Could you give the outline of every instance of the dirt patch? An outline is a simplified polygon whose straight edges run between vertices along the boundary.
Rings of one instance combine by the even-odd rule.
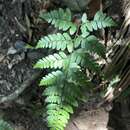
[[[9,95],[19,88],[23,82],[29,79],[30,80],[37,71],[32,68],[34,62],[39,58],[40,53],[37,53],[37,56],[34,61],[34,58],[31,59],[27,57],[28,53],[30,53],[30,51],[24,51],[25,46],[21,44],[23,43],[34,42],[33,34],[28,35],[30,31],[36,32],[36,29],[32,29],[32,25],[34,24],[34,19],[38,18],[37,17],[40,6],[38,6],[39,2],[35,0],[29,1],[31,0],[25,0],[27,1],[22,0],[18,1],[14,0],[5,0],[0,2],[0,53],[0,97],[1,97]],[[27,18],[28,20],[29,25],[27,27]],[[31,52],[32,58],[34,53]],[[40,38],[40,35],[36,36],[38,37],[39,36]],[[37,40],[35,37],[35,41]],[[34,14],[35,11],[35,16]]]
[[[40,75],[39,71],[33,69],[33,65],[37,60],[45,55],[44,51],[42,51],[26,50],[25,47],[26,43],[36,43],[40,36],[46,34],[46,30],[47,26],[45,27],[41,24],[37,24],[37,18],[42,5],[42,3],[38,0],[1,0],[0,3],[0,108],[4,109],[4,112],[5,116],[3,117],[8,117],[8,119],[6,119],[12,123],[10,124],[17,126],[18,128],[22,127],[27,130],[35,130],[33,129],[41,130],[45,129],[43,120],[40,118],[32,118],[33,114],[31,114],[25,110],[16,107],[12,107],[12,103],[7,106],[5,105],[5,101],[7,102],[12,101],[20,95],[25,89],[30,86],[34,88],[30,90],[32,91],[37,89],[35,89],[36,85],[32,85],[34,80]],[[25,98],[32,101],[29,97],[32,97],[28,95],[29,96]],[[1,112],[0,115],[1,117]]]
[[[81,111],[79,115],[73,119],[72,120],[67,127],[66,130],[109,130],[105,127],[107,126],[108,118],[108,112],[107,112],[103,109],[95,109],[97,110],[85,111]]]

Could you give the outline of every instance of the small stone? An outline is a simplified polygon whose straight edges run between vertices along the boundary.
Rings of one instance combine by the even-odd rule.
[[[7,55],[14,54],[18,53],[17,52],[17,51],[14,47],[10,47],[7,52]]]
[[[14,45],[14,46],[18,53],[20,52],[23,53],[21,52],[26,52],[27,51],[26,44],[26,43],[20,40],[17,40]]]
[[[24,130],[26,129],[22,126],[16,126],[14,130]]]
[[[10,42],[10,39],[7,39],[7,42]]]

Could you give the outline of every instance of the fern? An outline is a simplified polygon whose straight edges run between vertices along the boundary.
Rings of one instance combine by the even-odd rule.
[[[71,13],[69,9],[64,10],[60,8],[59,10],[55,10],[48,13],[42,13],[40,14],[40,18],[41,18],[47,21],[47,22],[53,24],[51,25],[55,25],[53,26],[60,29],[60,30],[67,31],[69,29],[70,34],[74,34],[76,32],[77,28],[76,24],[75,24],[71,22],[72,18]]]
[[[1,119],[0,120],[0,130],[13,130],[13,128],[5,121]]]
[[[42,68],[40,69],[47,68],[56,68],[54,69],[58,68],[62,68],[63,66],[63,62],[67,59],[67,55],[63,52],[58,52],[60,53],[56,53],[52,55],[50,55],[48,56],[39,60],[34,67],[35,68]]]
[[[116,24],[112,19],[112,18],[107,16],[106,14],[101,12],[102,11],[98,11],[95,15],[93,20],[91,21],[90,22],[87,18],[87,15],[85,14],[83,14],[82,19],[82,23],[81,28],[82,36],[85,37],[89,35],[90,33],[91,32],[95,30],[96,30],[108,27],[116,26]]]
[[[67,124],[71,114],[73,113],[73,109],[78,106],[78,102],[83,100],[84,97],[83,92],[86,87],[92,87],[91,78],[87,77],[85,73],[86,69],[91,72],[98,73],[100,72],[100,66],[93,57],[93,54],[96,54],[101,57],[105,59],[105,48],[92,33],[95,30],[102,29],[100,28],[115,26],[115,24],[112,19],[101,12],[97,12],[93,20],[89,21],[86,14],[83,14],[80,25],[78,25],[78,29],[76,24],[72,22],[72,18],[71,13],[69,9],[64,10],[59,8],[59,10],[55,10],[48,13],[40,13],[40,17],[57,28],[63,31],[63,33],[52,34],[44,37],[39,40],[36,46],[36,49],[41,48],[47,48],[54,49],[56,52],[43,58],[38,60],[34,67],[40,69],[46,69],[46,68],[54,70],[42,78],[39,85],[42,86],[47,86],[44,91],[42,96],[46,96],[45,103],[46,101],[48,127],[52,130],[63,130]]]
[[[70,36],[66,33],[60,34],[62,33],[56,33],[58,34],[49,35],[45,37],[40,40],[39,41],[36,47],[37,48],[50,48],[58,50],[60,50],[65,51],[63,50],[68,49],[69,52],[72,52],[73,50],[73,42]],[[72,49],[70,49],[70,43],[72,45]]]
[[[46,85],[50,85],[54,84],[58,81],[62,79],[61,77],[65,78],[64,77],[64,73],[61,71],[57,70],[57,71],[52,72],[47,75],[46,76],[41,79],[43,80],[41,80],[39,85],[41,86]]]
[[[105,58],[105,54],[104,51],[105,53],[105,48],[103,44],[100,43],[94,35],[92,35],[88,36],[88,37],[83,39],[82,37],[81,48],[85,48],[91,52],[97,53],[97,54],[103,58]]]

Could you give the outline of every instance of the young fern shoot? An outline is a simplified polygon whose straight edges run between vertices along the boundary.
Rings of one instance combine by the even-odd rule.
[[[72,22],[72,17],[70,9],[62,10],[64,9],[58,9],[60,10],[55,10],[48,13],[41,13],[39,18],[43,19],[58,29],[63,31],[63,33],[51,34],[40,39],[37,44],[35,48],[47,48],[54,49],[55,53],[42,58],[38,60],[34,67],[34,68],[45,69],[51,69],[52,72],[43,77],[40,82],[39,86],[46,86],[45,91],[44,89],[43,95],[46,96],[45,103],[46,101],[47,117],[48,127],[52,130],[64,130],[67,124],[71,114],[72,114],[75,107],[78,107],[78,102],[82,100],[84,96],[82,90],[87,86],[91,84],[90,78],[84,73],[86,69],[90,70],[96,73],[100,71],[100,66],[92,56],[91,54],[94,53],[103,58],[105,58],[105,48],[92,33],[92,32],[102,28],[115,26],[114,21],[109,17],[102,13],[101,11],[97,12],[93,20],[91,21],[87,19],[87,15],[83,14],[80,25],[76,25],[76,24]]]

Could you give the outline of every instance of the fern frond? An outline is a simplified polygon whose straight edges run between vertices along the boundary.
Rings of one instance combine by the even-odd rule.
[[[46,57],[39,60],[34,66],[34,68],[42,68],[40,69],[47,68],[56,68],[54,69],[59,68],[59,69],[61,68],[65,68],[66,64],[68,64],[67,61],[69,60],[69,56],[70,56],[70,60],[69,63],[70,65],[76,63],[77,65],[81,65],[83,67],[88,67],[90,70],[99,71],[99,67],[97,63],[92,58],[86,50],[82,49],[79,49],[70,55],[68,56],[63,52],[56,53],[52,55],[50,55]]]
[[[68,122],[69,117],[70,118],[69,114],[66,110],[66,109],[63,108],[65,107],[61,107],[61,106],[55,110],[51,109],[53,110],[49,110],[47,111],[48,117],[47,116],[48,125],[50,128],[50,130],[64,130],[64,128]]]
[[[100,56],[105,59],[106,58],[105,53],[106,55],[106,50],[104,45],[99,42],[97,38],[93,35],[89,35],[89,36],[84,38],[81,36],[80,36],[75,39],[74,46],[76,48],[80,46],[80,47],[85,49],[91,52],[96,53]]]
[[[111,17],[107,16],[106,14],[101,11],[99,11],[95,14],[94,19],[93,21],[95,21],[93,22],[92,23],[93,29],[97,30],[95,29],[98,28],[100,29],[103,28],[116,26],[116,24]],[[95,22],[97,23],[95,24],[94,22]],[[97,27],[96,28],[96,26],[97,26]]]
[[[53,72],[52,72],[42,78],[39,85],[42,86],[47,85],[51,85],[56,83],[60,81],[59,80],[63,79],[64,77],[64,73],[62,71],[58,70]]]
[[[58,68],[62,68],[63,66],[63,62],[68,58],[66,54],[63,52],[58,52],[60,53],[56,53],[52,55],[50,55],[46,57],[39,60],[34,66],[34,68],[41,68],[39,69],[48,68],[56,68],[54,69]]]
[[[43,95],[46,96],[53,95],[57,95],[61,96],[61,92],[62,92],[61,88],[57,88],[57,86],[48,86],[44,91]]]
[[[85,85],[87,87],[88,86],[89,88],[91,81],[87,76],[85,72],[84,74],[80,69],[76,71],[75,72],[75,68],[74,71],[72,68],[69,72],[68,79],[67,79],[69,83],[72,83],[77,85],[81,87],[84,87],[85,89]]]
[[[55,103],[60,104],[61,102],[61,98],[57,95],[50,95],[52,96],[47,96],[47,99],[46,97],[45,102],[51,103]]]
[[[98,11],[95,15],[93,20],[91,21],[87,20],[87,18],[85,14],[82,16],[82,23],[80,28],[82,33],[82,36],[85,37],[89,35],[90,33],[91,32],[95,30],[102,29],[107,27],[111,27],[116,26],[116,24],[112,19],[112,18],[108,16],[104,13],[102,11]]]
[[[69,87],[66,90],[64,90],[65,95],[68,95],[68,97],[73,97],[73,98],[75,101],[78,101],[78,98],[81,97],[82,94],[80,86],[79,86],[75,83],[74,85],[72,82],[71,83],[70,82],[68,82]],[[71,90],[75,89],[74,91]],[[69,80],[68,80],[69,81]],[[69,94],[69,95],[68,94]],[[78,103],[77,103],[78,104]]]
[[[104,45],[99,42],[97,38],[93,35],[91,35],[89,36],[83,40],[81,44],[81,48],[84,48],[91,52],[96,53],[100,56],[105,59],[106,58],[105,53],[106,55],[106,50]]]
[[[105,48],[92,33],[94,30],[103,29],[101,28],[116,26],[112,19],[104,14],[100,11],[95,14],[94,20],[91,21],[87,19],[87,15],[83,14],[81,21],[82,22],[77,24],[72,22],[72,18],[71,13],[69,9],[64,10],[60,9],[58,10],[51,11],[48,13],[40,13],[40,17],[57,28],[64,31],[69,31],[70,34],[66,33],[59,33],[46,36],[40,39],[37,44],[36,48],[49,48],[59,52],[52,54],[41,59],[34,65],[34,68],[41,68],[39,69],[48,68],[54,69],[54,70],[42,78],[39,85],[42,86],[47,86],[44,91],[42,95],[46,97],[45,100],[47,111],[47,119],[48,127],[52,130],[63,130],[68,122],[70,116],[73,112],[73,108],[78,107],[78,102],[83,101],[84,97],[83,92],[87,86],[89,91],[94,85],[91,81],[91,76],[88,78],[86,74],[86,68],[91,72],[96,72],[99,76],[100,69],[99,65],[94,58],[93,53],[105,59],[105,55],[106,51]],[[72,37],[71,35],[75,33]]]
[[[13,128],[5,121],[1,119],[0,120],[0,130],[13,130]]]
[[[90,33],[87,27],[87,23],[83,23],[85,24],[82,24],[80,28],[81,30],[82,36],[83,38],[87,37]]]
[[[64,10],[60,8],[59,10],[55,10],[48,13],[42,13],[40,14],[40,18],[41,18],[47,21],[47,22],[52,24],[53,26],[54,24],[54,27],[59,29],[60,30],[67,31],[69,29],[70,34],[73,35],[76,31],[77,29],[76,24],[75,24],[71,22],[72,18],[71,13],[69,9]]]
[[[47,117],[48,125],[50,128],[51,129],[60,130],[58,129],[63,130],[64,130],[64,128],[68,122],[69,118],[70,118],[70,114],[73,113],[73,109],[70,104],[65,105],[64,103],[63,96],[63,86],[61,84],[57,84],[57,86],[50,86],[45,89],[44,94],[48,96],[47,97],[45,101],[47,104],[47,115],[48,115]],[[69,94],[70,93],[66,94],[69,95]]]
[[[70,106],[74,107],[78,107],[78,101],[79,100],[75,99],[76,98],[68,95],[65,95],[69,97],[62,97],[64,98],[64,102],[66,102],[66,104],[70,104]]]
[[[59,33],[50,35],[44,37],[39,40],[36,47],[37,49],[40,48],[50,48],[58,50],[60,50],[65,51],[63,50],[68,49],[69,52],[72,52],[73,50],[73,41],[70,36],[66,33],[60,34],[62,33]]]
[[[78,50],[73,53],[72,53],[71,57],[71,61],[72,63],[75,62],[80,65],[81,65],[81,67],[90,69],[91,70],[95,72],[99,72],[100,68],[98,64],[96,62],[90,55],[91,54],[87,53],[89,52],[83,49],[78,49]]]
[[[70,114],[73,113],[73,110],[71,106],[67,105],[57,105],[51,104],[51,106],[56,106],[54,107],[48,107],[51,108],[47,110],[48,117],[47,115],[48,126],[49,126],[51,130],[64,130],[64,128],[67,124],[70,117]]]

